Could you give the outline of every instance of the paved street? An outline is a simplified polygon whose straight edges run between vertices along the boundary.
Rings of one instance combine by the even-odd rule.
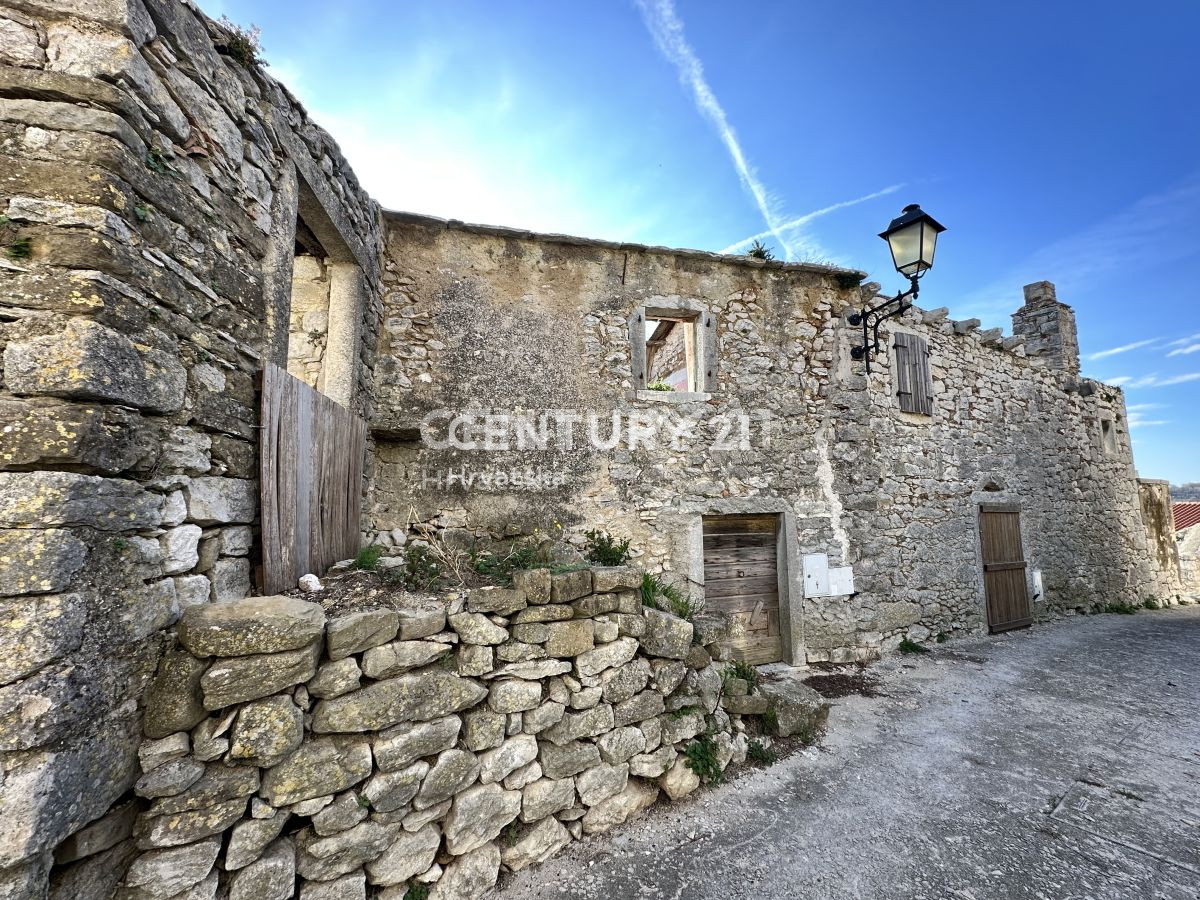
[[[1028,898],[1195,898],[1200,896],[1200,606],[1174,610],[1072,618],[1005,636],[954,641],[921,658],[900,657],[875,666],[885,697],[834,700],[829,733],[818,748],[672,806],[668,803],[603,838],[586,839],[540,867],[522,872],[496,893],[501,898],[673,898],[961,898],[965,900]]]

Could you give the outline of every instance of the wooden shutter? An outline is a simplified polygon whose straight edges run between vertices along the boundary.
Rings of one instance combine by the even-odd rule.
[[[646,377],[647,372],[646,331],[646,311],[644,307],[637,307],[629,317],[629,334],[632,377],[632,389],[636,391],[648,389]]]
[[[928,344],[924,339],[907,333],[899,332],[894,335],[896,356],[896,387],[901,411],[928,415],[932,415],[932,382],[929,364]]]
[[[699,349],[699,368],[697,382],[697,390],[704,392],[715,393],[718,388],[718,349],[716,317],[708,312],[704,312],[695,320],[696,344]]]

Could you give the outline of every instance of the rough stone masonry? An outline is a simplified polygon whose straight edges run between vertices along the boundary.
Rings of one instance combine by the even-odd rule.
[[[182,697],[204,673],[174,649],[172,630],[186,610],[245,597],[259,556],[256,373],[266,361],[283,366],[369,420],[375,437],[364,490],[364,538],[395,546],[418,534],[461,546],[518,539],[555,529],[577,544],[588,527],[631,538],[639,566],[663,573],[697,599],[705,596],[704,519],[738,514],[775,517],[780,537],[778,638],[786,661],[865,658],[909,640],[986,628],[977,526],[981,502],[1018,507],[1029,572],[1042,576],[1035,616],[1145,599],[1168,603],[1179,593],[1156,491],[1136,482],[1121,391],[1079,377],[1073,315],[1045,282],[1029,286],[1011,337],[916,308],[886,328],[870,379],[848,357],[856,336],[845,315],[876,295],[859,272],[475,227],[383,212],[361,188],[333,141],[245,52],[234,35],[182,0],[0,0],[0,790],[0,898],[82,897],[131,862],[139,777],[144,711],[172,677]],[[701,421],[702,443],[474,451],[428,444],[420,423],[435,412],[545,410]],[[689,323],[690,391],[648,391],[640,317],[648,312]],[[903,410],[896,337],[904,333],[928,343],[930,413]],[[854,594],[805,596],[805,555],[854,570]],[[489,473],[539,468],[550,487],[531,492],[501,482],[437,485],[439,472]],[[183,864],[205,886],[218,848],[205,837]],[[314,658],[293,653],[277,694],[305,681]],[[231,818],[244,786],[204,795]],[[273,700],[280,729],[296,714]]]

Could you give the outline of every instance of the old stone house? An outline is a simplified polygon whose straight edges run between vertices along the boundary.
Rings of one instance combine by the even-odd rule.
[[[1135,477],[1122,391],[1080,377],[1072,312],[1045,282],[1028,286],[1010,337],[918,308],[889,323],[869,377],[849,355],[858,333],[845,320],[878,290],[855,271],[488,228],[382,211],[361,187],[331,137],[218,26],[181,0],[0,0],[0,518],[0,745],[4,815],[0,817],[0,897],[44,897],[54,871],[53,897],[87,896],[119,863],[121,810],[105,815],[135,782],[144,693],[181,608],[251,594],[261,553],[257,372],[273,362],[368,420],[372,436],[362,489],[364,539],[397,545],[420,533],[461,547],[561,530],[570,539],[593,527],[631,540],[637,563],[738,619],[742,652],[758,662],[867,658],[908,639],[1012,627],[1046,615],[1150,598],[1169,604],[1180,591],[1162,530],[1162,492]]]
[[[1183,592],[1200,598],[1200,502],[1184,501],[1172,504],[1173,519],[1182,586]]]

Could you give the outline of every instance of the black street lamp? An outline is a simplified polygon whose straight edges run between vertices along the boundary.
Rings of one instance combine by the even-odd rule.
[[[863,345],[851,348],[851,354],[854,359],[865,359],[867,373],[871,372],[870,355],[879,352],[879,325],[885,319],[899,315],[911,307],[919,291],[918,281],[933,265],[938,235],[946,229],[921,209],[918,204],[910,204],[903,209],[900,216],[892,220],[886,230],[879,235],[888,242],[896,271],[910,279],[910,289],[848,318],[851,325],[863,327]]]

